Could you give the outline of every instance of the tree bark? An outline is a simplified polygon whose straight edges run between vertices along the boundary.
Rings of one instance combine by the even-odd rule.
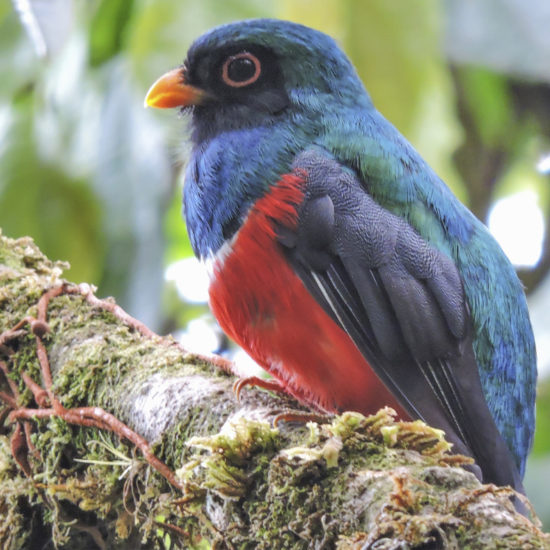
[[[220,368],[221,359],[210,361],[182,350],[172,339],[156,336],[109,302],[98,301],[86,286],[70,284],[60,278],[64,265],[48,260],[27,237],[14,241],[0,235],[0,543],[4,549],[65,548],[133,549],[138,548],[346,549],[451,548],[550,548],[549,537],[541,532],[537,518],[528,519],[517,513],[510,501],[511,490],[482,484],[461,466],[468,460],[450,453],[441,433],[420,423],[398,422],[388,408],[368,417],[348,412],[325,423],[272,423],[273,417],[286,410],[303,410],[293,399],[256,389],[244,389],[239,403],[232,391],[233,377]],[[143,457],[149,452],[106,429],[110,421],[97,407],[115,416],[151,444],[154,454],[174,477],[163,475]],[[52,370],[52,386],[44,378],[45,361]],[[39,300],[48,291],[52,298]]]

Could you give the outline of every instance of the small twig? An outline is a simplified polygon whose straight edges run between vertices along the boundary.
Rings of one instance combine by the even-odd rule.
[[[12,421],[25,419],[59,417],[68,423],[88,427],[94,427],[99,429],[111,431],[120,437],[128,440],[139,449],[149,464],[167,480],[170,484],[179,489],[183,489],[183,485],[176,477],[173,471],[154,455],[147,440],[138,434],[110,413],[99,407],[85,407],[66,409],[60,405],[61,409],[48,408],[36,409],[22,408],[12,411],[8,417]]]
[[[17,423],[14,431],[11,436],[10,441],[11,452],[14,459],[27,477],[31,477],[32,471],[28,461],[27,452],[28,450],[25,436],[21,428],[21,423]]]
[[[19,398],[19,394],[17,386],[15,382],[11,379],[9,375],[9,371],[6,363],[2,361],[0,361],[0,369],[3,373],[10,390],[12,393],[13,398],[17,399]]]
[[[28,332],[22,328],[27,323],[35,337],[38,358],[44,387],[39,386],[27,373],[22,373],[22,379],[33,395],[39,409],[20,407],[18,403],[19,395],[16,384],[9,378],[7,365],[0,361],[0,369],[3,373],[13,395],[0,392],[0,397],[12,410],[7,417],[11,422],[22,421],[24,428],[24,437],[19,422],[12,436],[12,453],[26,475],[30,475],[30,467],[25,452],[30,450],[36,456],[37,452],[30,439],[29,419],[58,417],[71,424],[111,431],[120,437],[129,440],[142,454],[147,462],[172,485],[182,491],[183,486],[171,469],[154,455],[148,441],[111,414],[99,407],[81,407],[66,409],[52,391],[53,381],[47,351],[42,339],[50,330],[47,320],[48,305],[52,299],[63,294],[81,294],[93,306],[99,307],[110,312],[123,322],[146,337],[159,338],[154,332],[128,314],[113,302],[98,299],[87,284],[76,287],[63,284],[50,289],[41,296],[37,306],[37,318],[26,317],[20,321],[11,329],[6,331],[0,335],[0,345]]]
[[[98,307],[111,313],[118,319],[144,336],[150,338],[160,338],[160,336],[154,332],[141,322],[130,315],[114,302],[112,301],[97,298],[93,293],[91,287],[87,283],[79,286],[80,293],[83,295],[88,303],[93,306]]]
[[[23,326],[27,321],[27,317],[19,322],[16,326],[11,329],[9,329],[0,334],[0,346],[4,346],[8,342],[19,337],[24,335],[27,331],[19,327]]]
[[[16,400],[11,396],[4,392],[0,391],[0,400],[1,400],[7,405],[11,408],[17,408],[18,404]]]
[[[31,439],[31,426],[30,422],[23,422],[23,426],[25,434],[26,442],[28,448],[31,452],[36,460],[42,461],[42,457],[41,457],[40,453],[33,443]]]
[[[61,285],[51,288],[44,293],[39,300],[37,308],[37,319],[45,324],[47,321],[47,310],[50,302],[52,298],[59,296],[62,294],[71,294],[77,292],[72,288],[65,284],[61,284]]]
[[[114,302],[104,299],[97,298],[94,294],[90,286],[86,284],[81,284],[78,288],[81,293],[89,304],[109,312],[122,322],[142,335],[146,337],[159,340],[165,345],[178,347],[188,360],[192,361],[193,359],[212,364],[229,374],[235,375],[236,371],[233,362],[218,355],[208,355],[190,352],[187,350],[176,341],[170,341],[162,337],[150,329],[140,321],[130,315]]]
[[[32,378],[26,373],[22,373],[22,378],[24,382],[33,394],[34,399],[39,407],[45,407],[49,406],[48,397],[46,390],[32,380]]]
[[[184,355],[186,360],[190,362],[199,361],[214,365],[222,370],[226,373],[231,375],[238,376],[238,373],[233,362],[218,355],[212,354],[203,354],[187,351],[178,341],[169,342],[170,345],[175,345],[181,350]]]
[[[189,538],[190,534],[189,531],[183,529],[173,524],[157,521],[153,522],[159,527],[173,532],[174,533],[182,537],[184,540]]]

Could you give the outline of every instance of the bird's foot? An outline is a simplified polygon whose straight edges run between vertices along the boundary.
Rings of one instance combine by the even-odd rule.
[[[219,368],[228,374],[238,376],[238,372],[233,362],[219,355],[213,354],[205,354],[190,352],[180,346],[185,354],[185,360],[191,363],[195,361],[207,363]]]
[[[267,390],[285,394],[286,395],[287,393],[281,383],[274,379],[264,379],[254,376],[249,376],[251,377],[239,378],[233,385],[233,391],[235,394],[238,401],[240,402],[240,395],[243,388],[247,386],[254,387],[258,387]]]
[[[28,333],[26,324],[35,338],[38,359],[42,375],[43,387],[38,384],[26,373],[22,374],[23,382],[32,394],[37,408],[21,406],[20,394],[17,385],[11,377],[6,363],[0,360],[0,369],[9,392],[0,391],[0,400],[5,406],[0,413],[0,418],[7,417],[8,421],[17,423],[10,440],[12,455],[27,477],[32,475],[29,452],[39,461],[41,456],[31,441],[31,420],[38,418],[57,417],[70,424],[112,431],[121,438],[127,439],[139,449],[147,462],[171,484],[179,489],[183,488],[173,471],[154,455],[148,442],[141,436],[111,414],[99,407],[83,407],[65,408],[52,390],[53,381],[47,351],[42,339],[50,330],[46,320],[48,305],[51,299],[62,294],[82,294],[88,302],[108,310],[133,328],[149,336],[155,336],[149,329],[128,315],[112,302],[97,299],[89,287],[77,287],[62,285],[47,291],[38,301],[38,318],[25,317],[13,327],[0,334],[0,349],[8,354],[12,353],[8,345],[10,341]]]
[[[254,376],[239,378],[233,385],[233,390],[239,402],[241,392],[246,386],[257,387],[270,391],[281,393],[285,395],[289,395],[287,391],[281,383],[274,379],[265,379]],[[273,420],[273,425],[276,426],[280,422],[297,422],[301,423],[314,422],[322,424],[332,421],[333,416],[319,413],[309,413],[304,411],[288,410],[276,415]]]

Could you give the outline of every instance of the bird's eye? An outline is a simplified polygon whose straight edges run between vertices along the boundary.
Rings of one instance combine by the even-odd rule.
[[[225,61],[222,67],[222,78],[224,83],[232,87],[242,87],[252,84],[257,81],[261,74],[261,64],[257,57],[247,52],[243,52],[229,57]]]

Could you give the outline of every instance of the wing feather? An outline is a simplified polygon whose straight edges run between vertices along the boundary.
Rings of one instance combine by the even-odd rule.
[[[353,172],[318,150],[302,153],[295,163],[295,169],[308,175],[304,202],[299,208],[299,218],[295,236],[289,238],[287,229],[281,243],[288,259],[308,290],[334,321],[346,331],[379,377],[412,416],[444,430],[458,452],[473,456],[483,472],[484,479],[501,485],[510,484],[522,491],[521,481],[508,449],[495,424],[484,397],[472,344],[472,327],[461,278],[453,261],[426,241],[403,219],[382,208],[368,194]]]

